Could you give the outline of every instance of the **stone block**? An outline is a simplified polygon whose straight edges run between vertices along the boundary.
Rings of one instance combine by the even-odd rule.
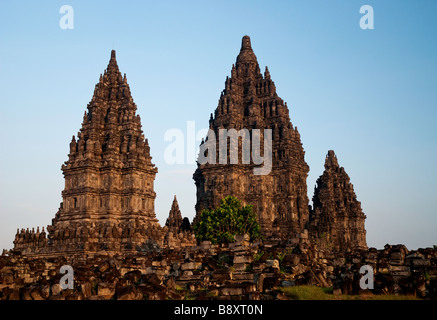
[[[81,284],[81,291],[84,296],[85,300],[86,299],[90,297],[91,297],[92,293],[92,284],[90,282],[86,282]]]
[[[241,296],[243,293],[243,288],[239,287],[229,286],[224,286],[226,287],[221,287],[219,290],[220,294],[224,296]]]
[[[70,300],[74,301],[83,300],[83,295],[80,293],[73,293],[66,295],[65,300]]]
[[[237,273],[239,272],[234,272],[232,276],[232,279],[236,281],[254,281],[255,277],[255,273],[247,272]]]
[[[253,261],[253,257],[252,256],[244,255],[236,255],[233,260],[234,264],[237,263],[251,263]]]
[[[276,259],[272,259],[274,260],[266,260],[266,267],[270,267],[273,268],[278,269],[280,268],[279,261]]]
[[[399,251],[394,251],[396,252],[392,252],[390,256],[390,260],[403,260],[405,256],[404,256],[403,252]]]
[[[52,294],[53,295],[57,295],[61,294],[61,293],[63,290],[59,283],[54,284],[51,288]]]
[[[216,269],[218,270],[214,270],[211,274],[211,280],[214,281],[223,281],[230,280],[230,271],[225,269]]]
[[[344,265],[346,260],[345,259],[344,257],[338,257],[334,259],[333,264],[335,266],[342,266]]]
[[[4,283],[9,284],[7,285],[13,284],[14,280],[14,279],[13,275],[8,275],[10,274],[4,276]]]
[[[24,277],[24,283],[27,284],[31,284],[36,282],[34,278],[30,277],[26,277],[25,279]]]
[[[121,288],[116,291],[117,300],[137,300],[141,299],[142,295],[137,291],[134,285],[129,285]]]
[[[431,265],[431,260],[429,259],[413,259],[412,261],[412,265],[415,267],[426,267]]]
[[[138,270],[128,271],[123,277],[131,283],[137,283],[141,278],[141,272]]]
[[[44,299],[47,299],[50,295],[50,286],[48,285],[45,285],[41,286],[41,294]]]
[[[410,274],[410,267],[406,266],[402,266],[390,265],[389,267],[389,271],[391,275],[396,276],[409,276]]]
[[[18,289],[12,289],[8,297],[9,300],[20,300],[20,294]]]
[[[116,291],[115,288],[115,284],[113,283],[99,283],[98,286],[98,290],[97,292],[99,296],[103,296],[106,299],[111,299],[114,295]]]
[[[284,279],[281,283],[281,287],[288,287],[295,286],[295,281],[285,280]]]
[[[234,265],[233,266],[235,271],[245,271],[248,265],[247,263],[234,263]]]
[[[33,301],[34,300],[45,300],[45,299],[42,294],[40,289],[38,288],[34,288],[30,291],[30,295]]]
[[[152,261],[152,266],[155,267],[161,266],[161,261]]]
[[[202,267],[202,263],[194,262],[186,262],[181,265],[181,270],[193,270],[200,269]]]
[[[248,243],[242,242],[238,242],[240,243],[230,243],[229,245],[229,249],[234,252],[247,252],[247,251],[249,248],[249,243],[247,242]]]
[[[30,293],[32,289],[28,287],[24,287],[20,288],[20,294],[21,300],[25,300],[28,301],[32,300],[32,298],[30,294]]]
[[[202,241],[200,244],[201,251],[202,250],[209,250],[211,247],[211,241]]]
[[[353,257],[355,258],[352,258],[352,262],[353,264],[357,264],[361,262],[361,258],[357,257]]]

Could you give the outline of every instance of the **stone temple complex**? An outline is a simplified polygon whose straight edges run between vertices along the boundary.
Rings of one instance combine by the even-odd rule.
[[[314,208],[309,205],[306,180],[309,170],[298,130],[291,122],[287,105],[278,95],[267,66],[262,74],[249,37],[243,36],[241,49],[231,70],[231,77],[227,78],[217,106],[209,121],[209,129],[219,138],[222,129],[233,130],[238,134],[233,143],[238,147],[238,162],[230,162],[231,150],[227,145],[225,161],[199,163],[193,176],[197,190],[196,215],[193,222],[199,221],[202,210],[215,208],[225,196],[232,195],[241,200],[243,204],[252,204],[259,220],[265,241],[285,243],[321,242],[321,237],[325,235],[335,249],[366,248],[364,221],[365,217],[344,169],[339,167],[333,151],[329,151],[325,166],[325,172],[318,181],[313,200]],[[61,167],[65,180],[65,187],[62,193],[63,201],[51,224],[46,229],[18,230],[13,248],[27,255],[61,255],[67,252],[79,253],[96,252],[145,252],[151,247],[182,247],[197,244],[188,218],[183,219],[175,196],[167,221],[162,228],[156,217],[154,182],[158,169],[152,162],[148,141],[143,134],[141,122],[126,79],[119,70],[114,49],[107,67],[96,86],[91,100],[84,115],[81,130],[71,139],[68,159]],[[247,137],[252,145],[258,129],[260,148],[265,158],[269,152],[271,157],[269,170],[263,174],[255,174],[255,169],[266,165],[255,161],[253,154],[245,163],[242,148]],[[220,143],[217,139],[215,152],[220,161]],[[270,142],[264,139],[268,130],[272,136]]]
[[[367,248],[364,214],[348,175],[331,149],[326,156],[324,173],[317,180],[311,207],[307,193],[307,178],[309,170],[298,130],[291,122],[287,105],[278,95],[268,69],[262,74],[248,36],[243,36],[241,48],[216,108],[209,121],[210,130],[200,149],[197,168],[193,176],[197,191],[196,215],[193,222],[200,221],[202,209],[213,209],[228,195],[236,196],[244,204],[252,204],[260,223],[263,240],[251,241],[249,234],[235,235],[233,243],[196,242],[193,225],[182,215],[175,195],[164,227],[156,219],[154,182],[158,171],[152,160],[150,149],[125,76],[120,73],[114,51],[87,107],[79,133],[72,138],[67,161],[61,167],[65,181],[60,208],[49,226],[30,230],[17,230],[13,250],[4,250],[0,258],[0,300],[185,300],[189,299],[254,300],[289,299],[286,288],[297,285],[316,286],[332,289],[332,295],[370,293],[361,287],[361,267],[365,265],[374,269],[374,288],[370,294],[406,294],[424,298],[437,299],[437,246],[410,251],[403,245],[386,245],[383,249]],[[248,139],[253,148],[258,135],[264,163],[260,163],[253,151],[249,160],[244,150]],[[74,270],[74,283],[66,291],[62,274],[65,266]],[[223,157],[222,141],[210,139],[224,130],[228,133]],[[174,317],[172,307],[158,311],[166,318]],[[215,156],[221,161],[200,161]],[[268,168],[260,174],[255,169]],[[270,153],[272,162],[265,161]]]

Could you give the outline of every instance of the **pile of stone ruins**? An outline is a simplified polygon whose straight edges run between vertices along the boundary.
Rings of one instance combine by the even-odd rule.
[[[49,299],[286,299],[281,288],[304,284],[333,288],[333,294],[356,294],[366,291],[376,294],[406,294],[424,298],[436,298],[437,264],[437,248],[428,248],[409,251],[404,245],[386,246],[381,250],[367,247],[364,215],[349,177],[333,150],[329,150],[325,159],[325,170],[317,181],[311,207],[308,200],[306,179],[309,171],[298,129],[291,122],[287,105],[278,95],[267,66],[262,74],[248,36],[244,36],[239,54],[226,81],[217,106],[209,121],[209,127],[218,137],[220,129],[248,130],[251,135],[254,129],[272,129],[272,164],[269,174],[253,175],[258,163],[199,163],[193,177],[197,190],[196,215],[192,223],[182,215],[175,195],[166,224],[162,227],[156,217],[154,182],[158,169],[152,162],[149,144],[143,133],[140,119],[125,76],[119,70],[114,49],[107,67],[96,86],[83,118],[82,126],[77,135],[72,137],[68,159],[61,167],[65,180],[60,207],[50,225],[42,228],[17,230],[12,250],[4,250],[0,260],[0,299],[42,300]],[[263,241],[249,242],[247,235],[237,235],[235,243],[224,244],[197,243],[192,224],[201,219],[201,210],[214,208],[228,195],[236,196],[244,204],[251,204],[258,218],[263,236]],[[373,266],[375,276],[374,290],[361,290],[359,283],[361,265]],[[60,267],[68,264],[74,269],[74,289],[62,290]]]
[[[34,259],[26,255],[11,253],[7,256],[0,256],[0,300],[120,300],[209,299],[232,300],[238,299],[257,300],[288,299],[281,289],[297,285],[309,285],[332,288],[333,297],[342,294],[366,296],[371,295],[400,294],[429,299],[437,299],[437,249],[429,248],[409,251],[404,245],[386,246],[381,250],[374,249],[333,252],[321,249],[314,245],[303,244],[293,245],[270,245],[262,243],[250,243],[246,236],[236,236],[236,243],[213,245],[207,241],[201,243],[197,246],[188,246],[184,248],[156,248],[146,253],[108,255],[103,253]],[[361,290],[359,282],[362,275],[358,272],[363,264],[374,268],[374,289]],[[64,265],[71,265],[74,271],[74,288],[62,290],[60,268]]]

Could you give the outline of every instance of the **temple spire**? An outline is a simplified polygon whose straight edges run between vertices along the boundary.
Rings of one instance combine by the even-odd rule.
[[[238,56],[237,57],[237,70],[238,68],[240,63],[256,63],[257,65],[257,59],[252,49],[251,45],[251,41],[249,36],[245,35],[242,39],[242,42],[240,52]]]
[[[361,208],[361,204],[357,199],[354,189],[349,177],[344,168],[339,166],[338,160],[333,150],[329,150],[325,160],[325,169],[322,175],[317,179],[313,199],[313,207],[310,218],[309,225],[310,236],[314,238],[322,248],[326,246],[334,250],[344,250],[356,248],[361,249],[367,249],[366,238],[365,221],[366,217]],[[324,238],[320,238],[319,234],[325,234]]]
[[[182,217],[178,204],[177,199],[175,194],[171,209],[169,213],[169,216],[167,220],[165,225],[170,229],[168,230],[175,233],[179,233],[183,221]]]
[[[251,45],[250,37],[247,35],[245,35],[242,39],[242,43],[241,50],[252,50]]]
[[[339,167],[338,161],[334,151],[333,150],[329,150],[327,155],[325,159],[325,169],[335,168]]]
[[[112,49],[111,54],[110,60],[109,62],[106,71],[107,74],[115,74],[117,77],[121,77],[121,74],[119,70],[116,58],[116,51]]]

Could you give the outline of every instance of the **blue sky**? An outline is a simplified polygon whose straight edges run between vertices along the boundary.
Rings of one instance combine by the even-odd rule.
[[[437,211],[434,201],[437,188],[437,171],[434,167],[437,151],[437,19],[437,3],[431,0],[411,1],[350,1],[237,1],[125,1],[47,1],[43,3],[28,1],[1,1],[0,9],[0,248],[10,248],[17,228],[49,225],[59,206],[64,182],[60,166],[66,159],[71,138],[80,128],[83,115],[100,75],[107,66],[111,49],[115,49],[120,70],[126,74],[158,172],[155,182],[157,217],[164,223],[176,193],[183,216],[194,217],[195,187],[192,178],[195,165],[166,165],[163,152],[169,143],[164,141],[164,133],[172,127],[185,131],[187,121],[195,121],[197,131],[206,127],[240,48],[242,35],[249,35],[261,69],[268,66],[280,97],[287,101],[293,125],[298,126],[310,171],[307,183],[310,200],[318,176],[322,174],[325,155],[332,148],[350,177],[367,218],[366,223],[368,245],[380,248],[387,244],[405,243],[409,249],[437,244]],[[60,7],[66,3],[74,8],[74,30],[64,30],[59,27]],[[359,8],[366,4],[374,6],[374,30],[361,30]]]

